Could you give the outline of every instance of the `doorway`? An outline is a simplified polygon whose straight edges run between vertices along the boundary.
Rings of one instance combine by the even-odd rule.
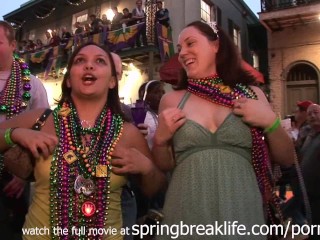
[[[285,115],[292,114],[296,107],[296,101],[310,100],[317,103],[319,98],[319,77],[318,70],[312,65],[308,63],[298,63],[292,66],[287,75],[286,82],[286,100]]]

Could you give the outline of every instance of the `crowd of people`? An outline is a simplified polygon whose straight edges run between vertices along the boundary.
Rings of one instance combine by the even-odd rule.
[[[39,38],[34,41],[29,39],[27,40],[22,40],[19,44],[19,49],[20,53],[30,52],[34,52],[42,50],[45,48],[61,45],[67,45],[72,36],[87,37],[105,30],[112,31],[131,26],[135,24],[146,22],[146,14],[143,8],[141,0],[136,0],[136,7],[130,12],[128,8],[124,8],[120,13],[117,7],[111,7],[114,15],[112,20],[107,19],[107,14],[102,14],[101,18],[92,13],[89,17],[89,21],[84,23],[76,22],[74,24],[74,32],[68,30],[66,26],[61,27],[60,30],[50,30],[45,32],[46,38],[44,42]],[[157,11],[155,17],[155,22],[167,27],[170,27],[169,11],[165,8],[163,8],[163,1],[156,1],[157,7]],[[141,46],[141,39],[143,45],[147,46],[146,26],[144,25],[137,38],[136,44],[137,48]]]
[[[140,86],[138,99],[143,103],[144,117],[142,122],[136,122],[131,108],[119,101],[118,82],[122,75],[121,57],[92,41],[77,47],[70,57],[62,84],[62,95],[57,102],[57,106],[42,125],[41,132],[30,129],[48,106],[46,93],[40,81],[27,71],[27,65],[14,54],[17,48],[13,29],[8,23],[0,20],[0,102],[1,110],[0,136],[0,150],[3,154],[15,144],[21,145],[36,158],[34,169],[35,182],[30,204],[28,200],[28,183],[5,171],[2,154],[0,160],[1,175],[0,206],[0,230],[4,239],[35,239],[31,234],[21,234],[21,229],[50,228],[40,239],[73,239],[73,235],[58,236],[54,234],[54,228],[67,229],[70,235],[73,228],[115,229],[114,233],[104,236],[102,232],[92,239],[134,239],[130,232],[121,235],[121,229],[153,220],[162,220],[161,224],[172,226],[182,222],[188,225],[206,225],[237,221],[248,229],[254,225],[262,225],[273,221],[270,211],[271,205],[280,211],[280,201],[274,190],[274,180],[268,171],[271,161],[280,165],[283,169],[293,167],[295,147],[301,163],[302,172],[312,211],[312,224],[320,224],[320,196],[317,190],[317,180],[319,180],[320,106],[310,101],[298,102],[294,130],[296,137],[292,138],[281,126],[280,121],[261,89],[255,85],[255,78],[241,67],[241,57],[233,41],[220,27],[197,21],[188,24],[179,34],[178,43],[179,61],[183,68],[178,84],[173,91],[165,93],[163,83],[157,80],[151,80]],[[136,0],[137,7],[131,13],[125,8],[122,14],[114,7],[115,19],[111,23],[104,17],[100,20],[91,14],[91,31],[98,31],[102,24],[120,27],[124,24],[134,24],[145,20],[145,14],[141,7],[142,1]],[[157,1],[158,11],[156,15],[158,23],[170,27],[168,11],[162,8],[162,1]],[[16,206],[22,206],[15,198],[23,200],[25,209],[20,212],[14,212]],[[230,239],[223,236],[200,236],[205,239]],[[72,36],[64,27],[62,40]],[[171,235],[152,236],[158,239],[171,239]],[[81,34],[82,25],[76,23],[76,34]],[[195,236],[180,236],[181,239],[199,239]],[[231,239],[248,239],[239,235]],[[262,235],[254,239],[268,239]],[[19,222],[15,220],[14,216],[20,216]],[[146,44],[142,35],[142,44]],[[147,235],[144,239],[153,238]],[[310,239],[318,239],[316,235]],[[86,231],[81,237],[86,237]]]

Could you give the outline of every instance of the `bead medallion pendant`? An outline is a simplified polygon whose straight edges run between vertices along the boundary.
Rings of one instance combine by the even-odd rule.
[[[74,188],[77,194],[81,194],[81,193],[85,195],[85,196],[89,196],[95,191],[95,187],[94,182],[90,179],[85,179],[82,175],[78,175],[76,179],[74,184]]]

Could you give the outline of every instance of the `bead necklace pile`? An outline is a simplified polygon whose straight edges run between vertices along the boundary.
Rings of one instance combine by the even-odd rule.
[[[122,133],[123,127],[123,121],[121,116],[112,113],[110,109],[105,107],[97,119],[93,128],[88,129],[81,126],[81,122],[75,108],[71,102],[65,102],[55,109],[53,113],[56,132],[59,139],[59,143],[55,151],[51,165],[50,174],[50,215],[51,233],[53,233],[54,226],[68,229],[70,234],[73,226],[79,229],[84,225],[86,229],[93,228],[105,228],[108,213],[107,212],[109,203],[111,166],[110,162],[113,151]],[[51,235],[52,239],[69,239],[69,235],[63,236],[56,236],[52,234]],[[84,141],[84,138],[88,133],[91,134],[88,141]],[[87,236],[83,235],[77,239],[87,239]],[[93,239],[102,239],[102,236],[97,236]]]
[[[252,143],[252,161],[257,180],[267,211],[268,216],[272,224],[278,222],[279,220],[274,218],[275,214],[271,211],[276,211],[277,216],[282,222],[282,217],[278,198],[273,190],[274,183],[270,169],[270,163],[267,146],[262,129],[255,128],[251,127]],[[188,79],[188,91],[200,97],[217,104],[232,108],[234,104],[233,100],[243,97],[253,99],[257,99],[257,96],[253,90],[246,86],[238,83],[234,88],[224,85],[222,80],[216,75],[210,77],[201,79]]]
[[[7,119],[9,119],[18,114],[22,112],[27,106],[31,98],[30,89],[31,91],[30,78],[30,72],[28,66],[24,61],[24,60],[20,58],[16,55],[13,56],[13,61],[10,78],[6,83],[5,87],[0,94],[0,113],[5,114]],[[23,93],[21,94],[22,89]]]
[[[16,54],[14,54],[10,77],[6,82],[4,89],[0,93],[0,114],[6,114],[6,119],[9,119],[16,115],[17,115],[27,108],[28,103],[31,98],[30,89],[31,91],[30,78],[30,72],[28,66],[23,59],[19,58]],[[0,158],[0,179],[1,179],[4,166],[3,160],[3,156],[1,153]],[[20,95],[22,88],[24,92]]]

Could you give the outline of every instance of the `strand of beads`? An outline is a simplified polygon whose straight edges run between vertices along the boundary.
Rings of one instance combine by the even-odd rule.
[[[92,146],[95,150],[90,152],[91,167],[93,169],[98,166],[102,166],[107,168],[107,174],[102,177],[97,177],[91,173],[80,163],[83,159],[81,153],[77,153],[77,149],[81,143],[81,135],[78,130],[81,126],[77,125],[80,123],[76,110],[71,103],[65,103],[54,111],[54,121],[60,143],[55,151],[50,174],[50,196],[51,230],[56,226],[68,228],[70,232],[73,225],[79,227],[84,226],[88,228],[92,227],[99,228],[105,227],[106,223],[108,206],[110,201],[109,197],[110,191],[110,176],[111,172],[110,159],[115,146],[119,140],[123,127],[123,119],[118,115],[112,114],[111,110],[106,108],[101,113],[97,120],[95,125],[101,126],[100,131],[95,134],[95,141]],[[79,177],[84,181],[88,181],[95,185],[94,190],[88,194],[83,193],[77,193],[74,188]],[[65,112],[65,109],[70,109],[69,114],[63,115],[58,112]],[[93,211],[89,214],[85,211],[87,206]],[[68,163],[69,154],[71,159],[76,159]],[[80,236],[79,239],[86,239],[86,236]],[[68,239],[63,237],[59,236],[59,239]],[[52,240],[57,237],[52,235]],[[87,177],[82,179],[82,175]],[[98,240],[101,237],[97,236]]]
[[[97,179],[97,186],[98,196],[104,196],[98,200],[97,204],[98,214],[97,212],[98,218],[98,222],[96,223],[99,228],[106,227],[107,213],[108,207],[110,203],[110,185],[111,163],[111,157],[115,148],[115,147],[119,140],[122,134],[123,128],[123,119],[119,116],[114,116],[111,118],[107,118],[108,122],[111,126],[107,136],[108,140],[101,145],[101,149],[107,149],[107,151],[101,151],[102,153],[100,158],[101,160],[99,164],[103,166],[107,166],[107,175],[105,179],[101,177]],[[103,211],[104,207],[107,210]],[[108,113],[112,114],[110,111]]]
[[[216,103],[230,108],[234,105],[232,101],[237,98],[244,96],[244,93],[236,88],[232,89],[229,86],[223,85],[223,81],[217,76],[219,75],[215,75],[207,78],[199,79],[188,79],[188,86],[187,90],[192,93],[198,96],[214,103]]]
[[[7,82],[0,96],[0,113],[5,114],[7,119],[9,119],[18,114],[26,108],[31,98],[30,89],[31,91],[30,78],[30,72],[27,64],[21,59],[16,55],[13,56],[13,61],[10,78]],[[24,92],[21,94],[21,90]]]

